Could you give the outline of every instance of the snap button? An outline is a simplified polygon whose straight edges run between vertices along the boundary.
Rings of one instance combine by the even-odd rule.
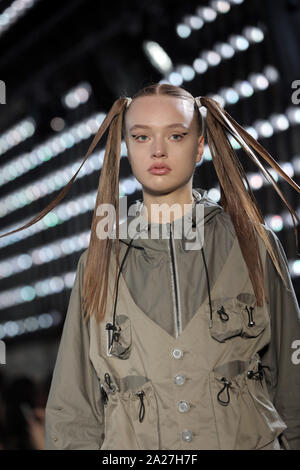
[[[53,439],[56,443],[57,439],[55,436]]]
[[[182,440],[188,442],[190,442],[192,439],[192,432],[189,430],[184,430],[182,433]]]
[[[180,401],[178,404],[178,410],[181,412],[186,412],[190,409],[190,405],[185,401]]]
[[[174,378],[174,383],[178,385],[180,385],[184,384],[185,380],[185,377],[182,375],[176,375]]]
[[[179,359],[182,358],[183,354],[182,350],[176,348],[176,350],[175,348],[172,352],[172,354],[175,359]]]

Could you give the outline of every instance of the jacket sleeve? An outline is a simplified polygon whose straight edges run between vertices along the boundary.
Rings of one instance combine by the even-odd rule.
[[[98,378],[95,370],[89,358],[89,337],[88,324],[82,319],[81,308],[81,291],[83,283],[84,266],[87,250],[80,256],[77,268],[75,280],[71,294],[53,374],[45,412],[45,450],[75,450],[100,449],[104,438],[104,420],[103,403]]]
[[[300,312],[298,303],[290,276],[287,257],[280,241],[274,232],[268,228],[267,232],[275,252],[288,287],[286,288],[267,251],[265,267],[265,280],[269,298],[269,310],[271,325],[271,340],[262,356],[262,363],[266,376],[267,385],[271,400],[279,414],[287,425],[287,429],[282,433],[281,438],[284,448],[289,448],[293,450],[300,450]]]

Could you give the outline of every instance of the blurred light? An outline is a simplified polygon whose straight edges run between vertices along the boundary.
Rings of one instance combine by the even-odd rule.
[[[269,118],[272,125],[274,129],[279,131],[283,131],[289,128],[289,122],[287,118],[284,114],[274,114],[269,117]]]
[[[274,83],[278,81],[279,79],[279,73],[277,69],[274,66],[268,65],[264,67],[263,72],[270,83]]]
[[[220,56],[217,52],[213,51],[203,51],[201,55],[202,58],[211,66],[216,66],[221,62],[221,58]]]
[[[182,38],[186,38],[190,36],[191,32],[191,28],[188,26],[184,24],[178,24],[176,27],[176,31],[178,36]]]
[[[300,274],[300,260],[297,260],[292,263],[292,272],[297,276],[299,276]]]
[[[227,1],[219,0],[213,0],[210,2],[210,6],[218,12],[222,14],[227,13],[230,9],[231,8],[229,3]]]
[[[238,81],[234,83],[234,87],[240,96],[245,97],[249,97],[253,95],[254,94],[254,90],[250,82],[246,81]]]
[[[263,41],[264,39],[264,34],[262,30],[260,28],[252,26],[247,26],[242,31],[245,36],[250,42],[254,42],[258,43]]]
[[[271,229],[277,232],[282,230],[283,228],[283,222],[282,217],[278,215],[273,215],[275,216],[272,216],[269,222]]]
[[[36,124],[33,118],[27,118],[17,124],[5,132],[0,136],[0,155],[4,154],[7,151],[13,147],[17,146],[20,143],[31,137],[34,133],[36,128]]]
[[[0,169],[0,187],[26,173],[37,166],[65,151],[68,148],[84,139],[88,138],[92,133],[96,133],[106,115],[102,113],[98,113],[86,119],[82,122],[75,125],[59,135],[52,137],[37,146],[30,152],[19,156],[13,159],[8,163],[3,165]],[[30,126],[25,126],[28,130],[30,132],[31,123],[26,123]],[[90,126],[92,121],[94,121],[94,125]]]
[[[272,136],[274,132],[273,128],[270,122],[268,121],[261,120],[257,120],[254,124],[254,126],[257,132],[259,137],[263,137],[263,138]]]
[[[208,198],[217,203],[218,203],[219,199],[220,201],[221,196],[220,192],[218,189],[214,188],[211,188],[207,193]]]
[[[248,41],[244,36],[238,35],[231,35],[229,38],[229,42],[235,50],[242,51],[246,50],[249,46],[249,42]]]
[[[253,190],[257,190],[261,188],[263,185],[263,179],[261,175],[257,173],[258,174],[253,174],[249,176],[247,176],[248,180],[250,185]]]
[[[168,78],[171,85],[179,86],[183,83],[183,79],[182,75],[176,72],[171,72]]]
[[[300,107],[293,106],[288,108],[286,113],[290,123],[293,124],[299,124],[300,122]]]
[[[8,30],[18,19],[24,15],[29,8],[34,6],[34,4],[39,0],[14,0],[10,5],[10,6],[3,10],[2,14],[0,14],[0,36],[4,34],[4,32]]]
[[[91,85],[87,82],[83,82],[78,85],[70,90],[68,93],[63,96],[62,100],[64,105],[69,108],[73,109],[86,102],[89,98],[91,94]]]
[[[145,53],[149,59],[151,63],[161,74],[165,74],[170,73],[173,68],[173,64],[170,58],[163,48],[156,42],[152,41],[143,41],[143,48]]]
[[[230,44],[226,43],[216,43],[214,47],[215,51],[219,54],[220,54],[223,59],[228,59],[233,57],[235,53],[235,51],[233,47]]]
[[[196,72],[200,74],[205,73],[208,68],[207,62],[204,60],[200,58],[194,59],[193,66]]]
[[[190,15],[185,17],[184,21],[187,26],[193,29],[198,30],[202,28],[204,24],[204,21],[198,16],[194,15]]]
[[[222,108],[224,107],[226,103],[224,98],[221,95],[217,94],[210,94],[207,96],[215,100],[220,104]]]
[[[213,9],[209,7],[198,7],[196,10],[197,15],[207,22],[212,22],[216,19],[217,15],[216,11]]]
[[[195,76],[195,70],[190,66],[184,65],[180,65],[182,66],[177,66],[176,71],[181,75],[185,82],[186,81],[192,81]]]
[[[238,102],[239,100],[239,96],[237,92],[232,88],[224,88],[220,90],[220,94],[224,99],[226,103],[230,104],[234,104]]]
[[[51,119],[50,124],[51,128],[55,131],[62,131],[65,126],[65,122],[62,118],[58,117],[56,117]]]
[[[249,77],[249,81],[250,81],[255,90],[264,90],[268,88],[269,84],[268,80],[267,79],[264,75],[259,73],[254,73],[256,74],[251,74]]]

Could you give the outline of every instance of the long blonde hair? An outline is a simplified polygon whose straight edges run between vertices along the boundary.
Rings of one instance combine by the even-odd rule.
[[[300,192],[300,188],[280,167],[267,151],[228,114],[215,100],[202,96],[197,100],[184,88],[171,85],[155,83],[145,87],[133,96],[132,100],[142,96],[165,95],[188,100],[194,104],[199,135],[203,135],[203,119],[198,105],[206,107],[206,125],[207,139],[213,162],[219,181],[221,192],[221,204],[225,211],[230,214],[244,259],[247,265],[258,306],[263,306],[264,298],[268,301],[264,280],[264,273],[257,238],[257,234],[261,237],[274,264],[285,285],[287,285],[267,234],[263,226],[264,220],[248,181],[246,175],[225,131],[231,134],[240,144],[243,149],[265,175],[287,206],[292,216],[297,244],[298,239],[294,216],[300,222],[299,218],[280,190],[274,179],[257,158],[256,152],[275,169],[293,188]],[[116,212],[116,269],[114,291],[115,296],[119,259],[119,171],[122,134],[125,135],[125,119],[128,101],[126,97],[120,97],[113,104],[97,132],[79,168],[68,183],[58,195],[43,211],[22,227],[1,235],[0,238],[26,228],[39,221],[63,199],[84,163],[99,142],[105,131],[109,129],[102,169],[100,175],[96,202],[93,216],[83,284],[82,307],[83,318],[87,319],[94,314],[99,323],[104,319],[107,303],[109,266],[112,247],[112,237],[102,238],[96,236],[96,226],[102,218],[96,214],[99,204],[113,204]],[[243,179],[247,184],[248,192],[244,185]]]

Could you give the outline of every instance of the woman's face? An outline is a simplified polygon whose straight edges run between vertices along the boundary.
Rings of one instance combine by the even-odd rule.
[[[164,194],[174,191],[178,188],[188,184],[193,176],[196,163],[200,161],[204,148],[204,137],[198,135],[197,123],[194,114],[193,104],[180,98],[168,96],[155,95],[139,97],[133,100],[127,111],[125,119],[125,139],[128,157],[133,173],[142,186],[144,191],[154,195]],[[148,170],[155,163],[166,164],[171,170],[163,174],[153,174]]]

